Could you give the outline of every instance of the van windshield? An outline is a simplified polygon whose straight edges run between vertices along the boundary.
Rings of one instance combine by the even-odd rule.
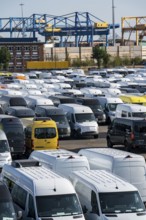
[[[93,113],[86,113],[88,114],[84,113],[80,113],[82,114],[75,114],[76,122],[80,123],[84,122],[88,122],[95,121],[95,117]]]
[[[74,194],[66,194],[66,195],[44,196],[37,196],[36,199],[37,208],[39,217],[56,217],[69,216],[82,214],[81,208],[78,200],[76,195]]]
[[[68,123],[67,119],[65,115],[49,115],[52,119],[53,120],[59,124],[67,124]]]
[[[145,118],[146,116],[146,112],[133,112],[132,115],[132,117],[136,117]]]
[[[96,105],[98,104],[94,105],[88,105],[92,110],[94,113],[99,112],[100,110],[100,112],[104,110],[102,109],[101,105]]]
[[[107,106],[110,112],[111,111],[116,111],[116,108],[119,103],[108,103]]]
[[[146,133],[146,123],[145,122],[143,123],[135,123],[135,124],[134,128],[135,132]]]
[[[47,128],[36,128],[35,131],[35,138],[42,139],[47,138],[45,139],[50,138],[55,138],[56,136],[56,129],[54,127],[51,127]]]
[[[145,208],[143,203],[138,193],[139,192],[133,191],[131,192],[123,192],[105,193],[99,193],[99,196],[102,213],[130,213],[135,212],[133,213],[145,211]]]
[[[7,140],[0,140],[0,153],[9,152],[10,151],[9,147],[8,142]]]

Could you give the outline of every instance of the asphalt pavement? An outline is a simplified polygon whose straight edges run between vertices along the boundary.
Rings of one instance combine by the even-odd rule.
[[[59,142],[60,148],[67,149],[65,150],[70,150],[76,152],[78,152],[80,149],[85,148],[107,147],[106,139],[107,127],[108,126],[103,125],[99,125],[99,137],[98,139],[94,139],[93,137],[80,138],[76,139],[69,138],[71,139],[61,140]],[[132,150],[132,152],[138,154],[143,155],[146,159],[146,148],[140,148],[138,149]],[[124,147],[125,146],[114,146],[116,149],[125,150]]]

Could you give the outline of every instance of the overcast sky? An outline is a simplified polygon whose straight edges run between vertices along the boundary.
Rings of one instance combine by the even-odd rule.
[[[101,19],[109,23],[112,23],[112,0],[67,0],[50,0],[52,1],[46,0],[0,0],[0,18],[19,17],[21,16],[21,8],[20,4],[23,3],[23,12],[24,16],[28,17],[32,15],[33,14],[44,14],[57,15],[62,15],[74,12],[88,12]],[[114,0],[115,10],[115,23],[119,23],[121,26],[121,17],[134,16],[146,16],[146,0]]]

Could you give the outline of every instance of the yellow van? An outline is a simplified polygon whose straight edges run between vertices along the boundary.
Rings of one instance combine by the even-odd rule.
[[[146,98],[142,96],[130,95],[120,95],[119,97],[124,103],[135,104],[146,105]]]
[[[34,150],[38,150],[53,149],[57,149],[59,148],[58,133],[56,122],[49,118],[44,118],[40,117],[38,118],[34,118],[31,122],[30,120],[30,124],[25,127],[25,138],[26,156],[28,156]]]

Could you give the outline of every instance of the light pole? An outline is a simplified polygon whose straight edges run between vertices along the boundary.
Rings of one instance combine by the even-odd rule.
[[[22,36],[24,39],[24,27],[23,14],[23,8],[24,4],[22,2],[20,5],[21,9],[21,13],[22,21]]]
[[[112,16],[113,30],[113,46],[115,46],[115,14],[114,10],[115,8],[114,4],[114,0],[112,0]]]

